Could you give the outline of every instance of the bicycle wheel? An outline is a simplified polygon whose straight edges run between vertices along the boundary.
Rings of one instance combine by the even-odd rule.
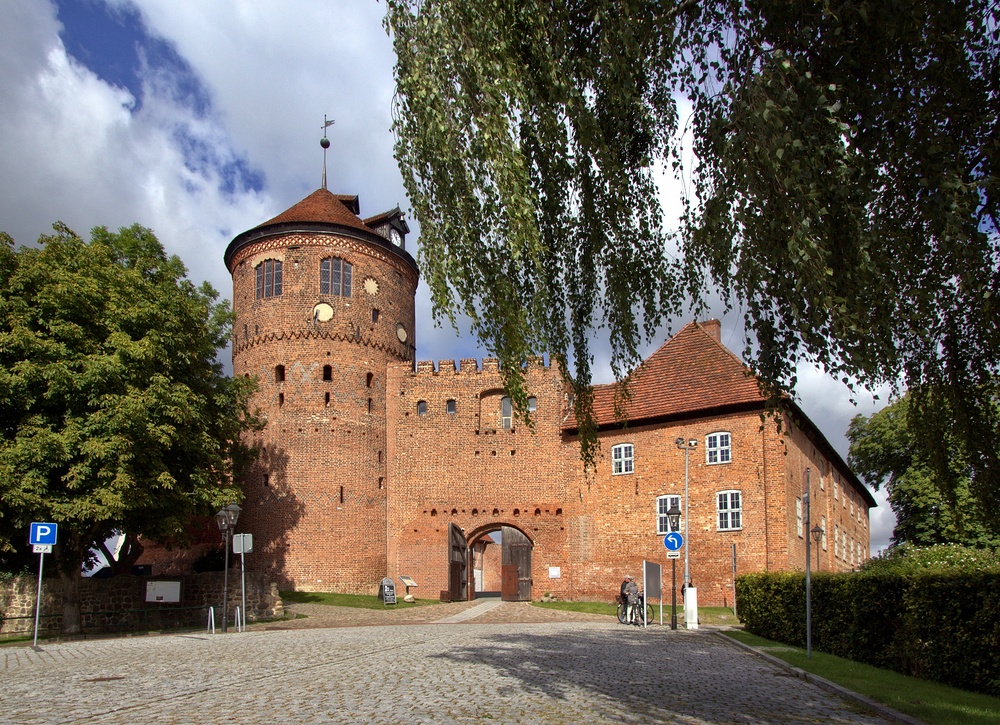
[[[646,614],[646,623],[653,623],[653,610],[652,605],[646,604],[645,608]]]
[[[619,623],[625,624],[625,620],[626,608],[624,604],[620,603],[617,606],[617,616]]]

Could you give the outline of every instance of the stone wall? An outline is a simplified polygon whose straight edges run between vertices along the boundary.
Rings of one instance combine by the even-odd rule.
[[[208,607],[214,607],[217,625],[221,624],[221,604],[223,597],[223,572],[210,572],[176,577],[151,578],[126,575],[107,579],[83,579],[80,592],[82,624],[85,633],[158,629],[207,625]],[[32,632],[34,628],[37,577],[17,577],[0,585],[0,635]],[[247,572],[246,580],[247,621],[284,616],[283,606],[275,584],[265,573]],[[63,598],[61,581],[45,578],[43,585],[39,630],[49,632],[61,631]],[[156,581],[180,581],[181,602],[176,603],[146,602],[147,584]],[[238,571],[230,571],[228,621],[233,622],[235,608],[241,604],[241,579]]]

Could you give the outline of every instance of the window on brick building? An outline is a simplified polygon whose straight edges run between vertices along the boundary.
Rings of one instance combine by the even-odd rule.
[[[667,513],[676,503],[677,509],[681,508],[680,502],[682,498],[678,495],[665,495],[657,498],[657,534],[664,535],[671,532],[667,515]],[[682,520],[679,526],[683,527]]]
[[[717,508],[718,530],[723,531],[740,530],[742,527],[742,501],[741,492],[737,490],[721,491],[717,495]]]
[[[426,401],[417,401],[417,414],[422,416],[427,414],[427,405]]]
[[[256,266],[255,271],[256,284],[255,285],[255,298],[258,299],[282,295],[282,261],[270,259],[262,262]]]
[[[512,428],[512,403],[510,397],[505,396],[501,398],[501,408],[500,412],[501,416],[501,428],[506,429]]]
[[[332,381],[332,366],[326,364],[323,368],[323,381]]]
[[[826,551],[828,547],[827,542],[827,525],[826,516],[821,516],[821,521],[820,526],[822,531],[821,544],[823,550]]]
[[[706,463],[711,464],[719,464],[731,462],[731,440],[730,433],[726,432],[717,432],[708,435],[706,438]]]
[[[323,258],[320,264],[320,293],[347,297],[351,297],[352,277],[352,265],[348,262],[339,258]]]
[[[533,396],[527,398],[527,408],[528,412],[535,412],[537,408],[537,398]]]
[[[795,501],[796,523],[796,531],[799,538],[803,538],[803,507],[801,498],[796,498]]]
[[[452,399],[446,400],[446,412],[449,414],[455,414],[457,409],[456,400]]]
[[[634,450],[632,444],[619,444],[612,447],[612,475],[631,474],[634,470]]]
[[[285,365],[277,365],[274,370],[274,376],[275,382],[285,382]]]

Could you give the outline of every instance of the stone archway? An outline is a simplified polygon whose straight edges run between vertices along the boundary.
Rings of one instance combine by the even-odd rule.
[[[499,523],[480,528],[469,537],[469,599],[481,596],[499,596],[506,601],[530,601],[532,588],[532,559],[533,543],[524,532],[515,527]]]

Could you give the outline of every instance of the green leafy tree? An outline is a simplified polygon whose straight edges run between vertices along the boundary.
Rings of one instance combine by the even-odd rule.
[[[976,547],[1000,545],[1000,539],[992,535],[984,523],[985,518],[970,492],[968,470],[960,441],[951,438],[951,483],[944,482],[927,460],[930,453],[917,432],[911,428],[909,420],[912,403],[910,396],[905,396],[870,417],[856,416],[849,425],[848,436],[850,441],[849,464],[874,489],[885,488],[897,522],[891,539],[894,546],[906,544],[922,547],[944,544],[959,544]]]
[[[525,408],[522,363],[538,349],[552,353],[574,385],[585,459],[594,453],[589,403],[592,330],[607,327],[618,377],[640,361],[640,344],[691,305],[697,315],[711,292],[745,316],[746,358],[775,404],[782,390],[794,389],[796,363],[810,360],[844,381],[939,390],[933,410],[915,393],[911,418],[943,452],[946,431],[966,443],[972,490],[995,525],[1000,525],[1000,419],[996,405],[1000,367],[1000,244],[997,230],[1000,94],[1000,8],[988,0],[675,0],[388,0],[386,22],[397,53],[396,153],[422,234],[421,261],[439,319],[468,315],[474,331],[498,357],[519,412]],[[658,169],[672,170],[684,184],[686,211],[676,235],[667,233],[658,196]],[[688,130],[695,163],[688,163],[681,144]],[[927,462],[947,472],[945,453]],[[693,111],[679,114],[682,99]]]
[[[137,225],[114,233],[96,227],[88,244],[60,223],[52,235],[40,237],[38,247],[15,247],[8,235],[0,237],[0,550],[10,551],[24,545],[30,521],[51,521],[60,525],[55,559],[65,594],[63,628],[68,634],[80,631],[79,588],[81,569],[95,549],[116,531],[159,539],[182,536],[190,516],[240,498],[232,479],[233,469],[252,454],[239,443],[241,430],[255,421],[248,413],[250,381],[227,378],[215,356],[226,340],[231,315],[208,284],[195,288],[178,257],[168,257],[152,232]]]

